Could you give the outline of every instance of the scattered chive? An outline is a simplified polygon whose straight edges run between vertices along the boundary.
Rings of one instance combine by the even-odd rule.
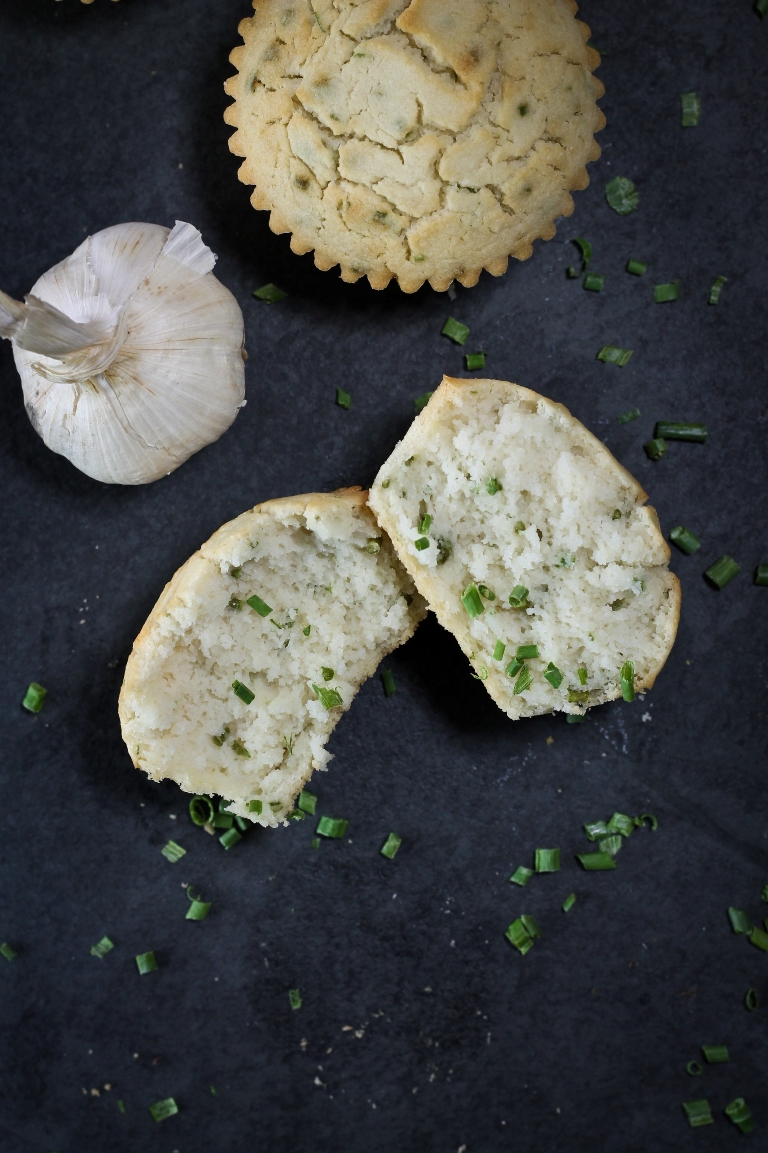
[[[402,843],[402,839],[392,831],[380,851],[382,855],[389,859],[393,859]]]
[[[622,518],[622,512],[618,509],[614,509],[612,513],[612,520],[617,520]]]
[[[747,1134],[751,1132],[754,1128],[754,1119],[748,1107],[745,1102],[744,1098],[735,1098],[725,1109],[725,1113],[734,1124],[739,1128],[742,1133]]]
[[[437,563],[438,566],[445,564],[452,554],[453,550],[452,542],[446,538],[440,537],[437,542],[437,548],[438,552]]]
[[[574,266],[570,266],[567,271],[568,277],[573,279],[586,272],[589,268],[592,256],[592,246],[585,238],[574,238],[572,241],[579,249],[581,257],[581,267],[578,271]]]
[[[624,349],[617,346],[607,345],[601,348],[597,355],[597,359],[605,363],[617,364],[620,368],[626,366],[633,354],[633,350]]]
[[[497,479],[498,478],[493,477],[486,483],[486,490],[490,495],[494,495],[498,492],[502,490],[502,486]]]
[[[582,667],[577,670],[579,680],[582,686],[586,684],[588,677],[588,673],[587,669]]]
[[[236,696],[247,705],[251,704],[255,698],[255,694],[246,686],[236,679],[232,684],[232,688]]]
[[[520,918],[521,922],[531,938],[541,938],[542,934],[541,930],[535,921],[531,916],[523,914]]]
[[[543,674],[545,680],[546,680],[551,684],[553,688],[558,689],[563,680],[563,675],[557,667],[551,662],[550,662]]]
[[[754,585],[764,587],[768,586],[768,564],[759,564],[755,570]]]
[[[518,534],[525,531],[525,524],[521,521],[516,521],[514,528],[515,533]]]
[[[255,594],[245,601],[249,606],[261,616],[266,617],[273,611],[271,607],[266,604],[258,595]]]
[[[218,747],[222,747],[225,743],[230,733],[230,726],[226,725],[225,724],[220,735],[212,736],[212,741]]]
[[[580,724],[586,722],[586,714],[572,714],[568,713],[570,714],[566,714],[566,722],[570,724]]]
[[[159,1122],[173,1115],[178,1114],[179,1110],[175,1101],[172,1097],[157,1102],[148,1108],[155,1122]]]
[[[36,682],[31,682],[22,701],[22,706],[29,711],[35,714],[41,712],[47,692],[45,688]]]
[[[535,849],[534,866],[536,873],[552,873],[560,870],[560,848],[552,849]]]
[[[708,1101],[705,1099],[695,1101],[685,1102],[682,1106],[684,1110],[691,1127],[700,1127],[714,1122]]]
[[[304,636],[309,636],[311,632],[311,624],[305,627],[302,631]]]
[[[682,526],[678,526],[670,531],[670,539],[684,554],[690,555],[701,547],[701,540],[690,530]]]
[[[287,813],[287,820],[305,820],[306,814],[302,810],[298,809],[291,811]]]
[[[321,843],[319,838],[313,838],[311,845],[312,849],[319,849],[320,843]]]
[[[351,394],[340,388],[336,388],[336,405],[346,410],[350,410],[351,406]]]
[[[170,840],[161,850],[162,855],[171,863],[176,863],[186,854],[186,850],[174,841]]]
[[[645,828],[645,822],[649,821],[649,830],[655,832],[658,828],[658,820],[653,814],[642,814],[632,819],[635,827],[641,828]]]
[[[763,951],[768,952],[768,932],[757,927],[753,927],[747,935],[751,943]]]
[[[248,808],[249,812],[253,812],[258,815],[262,814],[263,804],[262,800],[258,799],[253,799],[248,802]]]
[[[686,1064],[686,1071],[689,1075],[696,1076],[703,1074],[703,1066],[699,1062],[692,1060]]]
[[[700,119],[701,109],[700,100],[695,92],[681,94],[681,122],[683,127],[697,126]]]
[[[620,215],[627,215],[636,210],[639,202],[639,195],[632,181],[622,176],[617,176],[605,185],[605,194],[609,206]]]
[[[289,1000],[292,1010],[297,1010],[301,1008],[302,1002],[301,994],[299,989],[290,989],[288,992]]]
[[[211,902],[204,902],[198,897],[191,896],[191,885],[187,889],[187,896],[190,902],[185,918],[194,921],[200,921],[205,919],[209,914],[211,907]]]
[[[609,830],[607,826],[604,822],[599,821],[586,824],[583,827],[589,840],[594,842],[601,837],[609,835]]]
[[[442,330],[442,334],[447,336],[456,343],[460,345],[464,345],[468,337],[470,330],[467,326],[449,317],[445,323]]]
[[[506,647],[505,643],[500,640],[497,640],[492,655],[494,660],[499,661],[503,659],[505,653]]]
[[[253,291],[253,296],[262,301],[269,304],[275,303],[285,298],[287,294],[275,285],[270,283],[258,289]]]
[[[518,918],[509,926],[505,934],[506,938],[517,948],[523,956],[532,948],[534,942],[523,922],[522,918]]]
[[[381,674],[381,679],[384,693],[386,697],[390,697],[396,693],[396,685],[393,673],[390,669],[384,669]]]
[[[745,995],[745,1006],[748,1011],[753,1011],[757,1009],[759,1005],[759,998],[755,988],[750,988]]]
[[[641,415],[640,410],[636,408],[632,408],[625,413],[617,417],[617,422],[621,424],[625,424],[635,420]]]
[[[631,274],[637,276],[643,276],[647,270],[647,264],[644,263],[635,259],[630,259],[626,266],[626,271]]]
[[[709,305],[717,305],[719,302],[723,286],[726,282],[728,278],[722,276],[718,276],[711,287],[708,302]]]
[[[515,871],[511,877],[509,878],[510,882],[522,887],[526,886],[530,878],[534,875],[534,871],[521,864]]]
[[[340,819],[322,816],[316,829],[316,833],[324,837],[332,839],[341,839],[346,831],[349,822],[344,819]]]
[[[623,665],[621,669],[620,676],[622,698],[627,702],[632,702],[636,699],[635,684],[635,674],[634,663],[628,660]]]
[[[508,598],[510,606],[514,608],[523,608],[527,607],[527,599],[529,591],[524,585],[520,584],[513,589]]]
[[[487,586],[481,583],[478,587],[478,591],[484,599],[492,601],[496,599],[496,594]]]
[[[536,644],[518,646],[516,653],[516,658],[521,661],[537,658],[539,655],[539,650]]]
[[[479,616],[484,612],[484,608],[479,591],[476,585],[472,582],[461,595],[461,602],[471,620]]]
[[[335,707],[340,707],[343,703],[341,696],[337,689],[330,689],[319,686],[313,683],[312,687],[316,695],[327,711]]]
[[[622,846],[622,837],[616,833],[602,838],[598,842],[598,848],[600,852],[607,853],[614,858]]]
[[[6,942],[0,944],[0,953],[8,962],[12,961],[17,955],[16,951],[12,947],[11,945]]]
[[[588,273],[584,278],[583,285],[584,289],[593,292],[602,292],[604,287],[604,276],[592,273]]]
[[[422,534],[428,533],[430,529],[433,520],[432,516],[428,514],[424,514],[420,519],[418,523],[418,532]]]
[[[365,547],[367,552],[372,555],[378,555],[381,549],[381,546],[379,541],[375,539],[370,539],[367,543]]]
[[[616,869],[616,863],[613,857],[606,852],[597,851],[592,853],[577,855],[577,859],[586,871],[606,871]]]
[[[520,695],[529,689],[534,680],[528,668],[524,666],[519,673],[515,682],[513,693],[516,695]]]
[[[523,667],[523,662],[519,660],[515,657],[510,663],[505,670],[506,675],[512,678],[516,677],[517,675]]]
[[[729,907],[728,911],[728,915],[733,931],[738,934],[748,934],[753,928],[751,921],[746,913],[733,907]]]
[[[572,893],[567,896],[562,905],[562,910],[567,913],[575,904],[577,899],[575,893]]]
[[[432,396],[434,392],[427,392],[414,399],[415,408],[417,413],[419,413],[425,408]]]
[[[479,353],[465,355],[465,365],[467,370],[470,371],[485,368],[485,352],[477,352]]]
[[[322,666],[321,668],[321,672],[323,680],[327,682],[333,679],[334,675],[334,670],[328,667]]]
[[[725,1063],[729,1061],[729,1053],[726,1046],[701,1046],[702,1052],[707,1063],[711,1064],[720,1063]]]
[[[677,301],[679,298],[679,281],[654,286],[653,290],[654,302],[661,303]]]
[[[422,537],[415,540],[414,543],[415,548],[419,551],[423,551],[429,547],[430,543],[429,539],[426,537]]]
[[[101,959],[114,948],[114,945],[108,936],[104,936],[99,942],[90,949],[90,954]]]
[[[125,1105],[123,1100],[119,1099],[117,1102],[117,1108],[121,1114],[125,1114]]]
[[[223,833],[219,838],[219,842],[225,850],[228,850],[240,841],[242,840],[242,835],[236,828],[232,827]]]
[[[643,447],[649,459],[655,461],[661,459],[667,451],[667,442],[662,438],[655,438],[646,443]]]
[[[725,554],[705,571],[704,576],[713,586],[720,590],[739,574],[741,568],[734,559],[726,555]]]
[[[567,698],[569,703],[586,704],[589,702],[590,690],[581,690],[569,689]]]
[[[193,822],[200,827],[213,821],[215,814],[214,806],[209,797],[201,795],[196,795],[190,800],[189,807],[190,816]]]
[[[625,837],[629,837],[635,829],[635,820],[621,813],[615,812],[606,825],[606,829],[608,833],[618,833]]]
[[[154,952],[152,951],[142,954],[136,955],[135,959],[140,976],[151,972],[156,971],[158,967]]]
[[[242,565],[237,567],[230,567],[230,575],[234,580],[239,580],[242,573]]]
[[[657,422],[654,435],[668,440],[680,440],[701,443],[705,443],[707,439],[707,429],[705,425],[696,423],[674,422],[667,422],[662,421]]]

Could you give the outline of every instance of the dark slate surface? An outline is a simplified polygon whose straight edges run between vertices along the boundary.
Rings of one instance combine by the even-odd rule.
[[[0,483],[3,487],[1,936],[19,952],[11,965],[0,959],[0,1145],[5,1153],[187,1153],[261,1150],[470,1153],[724,1151],[744,1140],[721,1111],[743,1094],[758,1121],[751,1148],[767,1148],[768,957],[729,931],[727,906],[766,914],[765,692],[767,591],[751,585],[751,568],[768,557],[766,533],[765,173],[768,31],[746,1],[650,4],[589,0],[582,12],[605,56],[604,152],[573,215],[530,261],[455,297],[351,287],[292,254],[250,207],[227,144],[222,86],[246,0],[4,1],[0,14],[1,287],[17,296],[91,232],[122,220],[193,221],[219,256],[218,275],[236,293],[246,316],[248,405],[231,431],[168,478],[139,490],[98,485],[46,449],[26,420],[9,345],[0,348]],[[552,717],[511,724],[472,679],[456,644],[431,619],[391,661],[399,692],[386,700],[377,677],[366,686],[332,738],[332,768],[313,782],[322,812],[349,817],[349,840],[311,849],[313,822],[254,834],[230,853],[190,823],[176,787],[150,785],[131,766],[119,736],[115,702],[129,646],[167,578],[218,525],[264,498],[367,481],[413,417],[413,398],[463,366],[460,351],[439,335],[449,313],[472,327],[469,346],[488,349],[488,373],[533,387],[569,406],[646,485],[666,531],[681,521],[702,535],[701,553],[672,559],[685,590],[678,642],[650,697],[600,708],[580,727]],[[616,810],[657,813],[660,831],[635,833],[612,874],[584,876],[572,855],[588,847],[579,826]],[[677,444],[655,465],[641,451],[658,419],[706,419],[712,433],[706,447]],[[576,234],[590,237],[607,290],[597,297],[564,276]],[[563,871],[516,890],[506,878],[538,846],[562,846]],[[636,180],[641,209],[624,220],[607,209],[602,186],[617,172]],[[502,935],[519,912],[534,914],[546,936],[522,959]],[[725,551],[739,559],[743,574],[720,594],[705,585],[701,571]],[[728,1044],[732,1062],[691,1079],[684,1069],[701,1044]],[[195,883],[215,904],[205,924],[186,923],[183,882]],[[717,1122],[695,1133],[686,1125],[680,1102],[707,1096]],[[680,128],[679,94],[694,89],[703,101],[700,127]],[[32,678],[50,689],[44,712],[35,719],[18,704]],[[604,342],[636,350],[625,370],[594,360]],[[260,306],[249,292],[274,280],[291,294],[280,306]],[[679,277],[681,302],[657,307],[650,286]],[[181,1113],[156,1125],[146,1107],[173,1094]],[[160,971],[139,978],[133,955],[154,948]],[[171,835],[188,850],[181,864],[168,865],[159,850]],[[377,852],[391,828],[404,838],[394,863]],[[729,277],[719,308],[706,306],[715,275]],[[88,954],[104,932],[117,944],[105,961]],[[642,281],[622,271],[630,255],[650,265]],[[333,405],[339,383],[354,395],[350,413]],[[750,1015],[742,1004],[751,985],[766,1005]],[[643,417],[621,428],[615,417],[636,404]],[[302,989],[303,1009],[289,1009],[288,988]],[[566,917],[559,904],[574,889],[579,903]]]

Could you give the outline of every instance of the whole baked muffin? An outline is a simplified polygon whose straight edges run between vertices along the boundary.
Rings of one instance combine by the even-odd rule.
[[[224,86],[234,101],[224,119],[238,129],[229,141],[232,152],[245,158],[238,175],[244,183],[255,185],[251,204],[271,211],[270,226],[277,233],[291,232],[294,253],[315,252],[315,264],[324,271],[339,263],[345,282],[367,276],[373,288],[382,289],[395,276],[404,292],[416,291],[427,279],[435,290],[444,291],[455,278],[467,287],[476,284],[482,269],[501,276],[511,256],[528,259],[534,239],[554,236],[556,218],[574,211],[570,190],[587,187],[586,163],[600,156],[594,135],[606,121],[596,102],[605,89],[592,74],[601,57],[587,45],[590,29],[575,18],[576,0],[253,0],[256,14],[239,25],[244,42],[229,57],[239,72]]]

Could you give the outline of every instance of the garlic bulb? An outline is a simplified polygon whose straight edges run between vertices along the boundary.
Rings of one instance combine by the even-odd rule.
[[[168,474],[199,449],[221,437],[244,404],[243,317],[235,298],[211,273],[216,258],[193,226],[178,221],[173,230],[145,222],[117,225],[88,237],[71,256],[40,277],[23,305],[0,291],[0,335],[11,340],[29,417],[46,444],[91,477],[108,483],[141,484]]]

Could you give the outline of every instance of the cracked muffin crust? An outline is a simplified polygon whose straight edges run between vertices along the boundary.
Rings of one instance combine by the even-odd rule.
[[[315,252],[315,264],[324,271],[340,263],[342,279],[351,283],[366,275],[374,289],[383,289],[395,276],[404,292],[414,292],[427,280],[440,292],[456,279],[466,286],[475,285],[483,268],[497,276],[506,271],[509,255],[527,260],[536,238],[551,239],[557,218],[574,211],[570,190],[587,187],[586,163],[600,156],[593,135],[606,121],[596,102],[605,89],[592,74],[600,55],[586,44],[590,29],[575,18],[576,0],[252,0],[256,14],[238,26],[244,42],[229,57],[239,72],[224,85],[233,100],[224,119],[237,128],[229,148],[245,160],[238,173],[243,183],[256,185],[251,198],[254,208],[271,210],[270,226],[275,233],[291,232],[294,253]]]

